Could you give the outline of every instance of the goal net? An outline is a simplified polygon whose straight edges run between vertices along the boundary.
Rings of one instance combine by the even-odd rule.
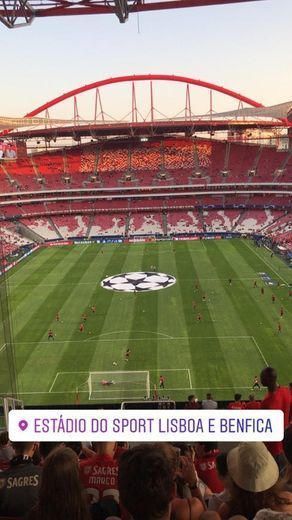
[[[150,398],[150,382],[149,371],[109,371],[107,372],[90,372],[88,380],[89,400],[101,400],[106,399],[111,400],[116,399],[118,400],[127,398],[128,399],[141,399],[145,397]]]

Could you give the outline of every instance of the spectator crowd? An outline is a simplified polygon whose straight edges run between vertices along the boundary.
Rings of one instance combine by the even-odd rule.
[[[281,409],[284,414],[285,433],[283,442],[265,444],[260,442],[242,443],[231,448],[220,447],[214,442],[170,443],[156,443],[136,444],[130,447],[123,443],[106,442],[92,443],[73,443],[26,442],[10,443],[7,432],[2,432],[0,436],[0,518],[28,520],[215,520],[292,520],[292,442],[291,389],[277,385],[277,372],[268,366],[261,372],[261,383],[269,390],[258,406],[262,409]],[[200,405],[195,397],[190,395],[185,408],[194,409],[200,407],[214,411],[218,405],[210,393]],[[229,408],[244,409],[246,405],[239,394]],[[247,408],[255,409],[255,400],[251,397]]]

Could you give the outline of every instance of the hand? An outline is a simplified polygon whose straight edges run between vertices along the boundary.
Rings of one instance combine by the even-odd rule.
[[[196,470],[192,460],[185,456],[181,456],[180,459],[180,468],[178,471],[178,475],[188,484],[192,487],[197,485],[197,481],[198,479]]]
[[[188,450],[185,455],[188,459],[192,460],[193,464],[194,463],[195,457],[195,451],[193,446],[191,444],[188,448]]]

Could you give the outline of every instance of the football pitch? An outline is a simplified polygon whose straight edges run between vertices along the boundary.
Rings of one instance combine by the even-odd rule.
[[[98,403],[143,398],[152,394],[161,374],[165,379],[165,389],[159,390],[159,395],[182,401],[192,392],[202,399],[209,390],[216,399],[232,399],[235,391],[239,391],[246,398],[251,390],[254,378],[267,364],[277,368],[280,383],[287,384],[292,378],[292,298],[289,294],[289,286],[292,282],[292,272],[280,259],[247,240],[228,240],[176,241],[128,244],[94,244],[67,246],[42,247],[9,272],[8,284],[19,394],[26,404],[44,405],[53,404]],[[123,273],[153,271],[155,266],[158,272],[174,276],[177,282],[169,288],[144,292],[120,292],[104,289],[99,283],[107,277]],[[0,346],[0,363],[9,347],[4,338]],[[54,332],[54,340],[48,340],[49,328]],[[128,361],[125,355],[127,348],[131,351]],[[85,330],[80,331],[79,326],[83,321]],[[279,317],[281,306],[285,316]],[[106,386],[102,381],[114,382]],[[84,313],[88,316],[85,322],[82,317]],[[256,395],[264,395],[261,389]],[[278,331],[279,322],[282,330]]]

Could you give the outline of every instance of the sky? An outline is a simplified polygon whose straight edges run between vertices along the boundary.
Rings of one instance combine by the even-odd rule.
[[[158,73],[184,75],[222,85],[267,105],[292,100],[292,0],[264,0],[260,2],[142,13],[131,15],[127,23],[121,25],[114,15],[100,15],[35,19],[31,26],[12,30],[0,24],[0,46],[2,58],[0,89],[0,116],[21,116],[47,101],[71,89],[111,76],[145,73]],[[119,104],[118,94],[113,94],[112,105]]]

